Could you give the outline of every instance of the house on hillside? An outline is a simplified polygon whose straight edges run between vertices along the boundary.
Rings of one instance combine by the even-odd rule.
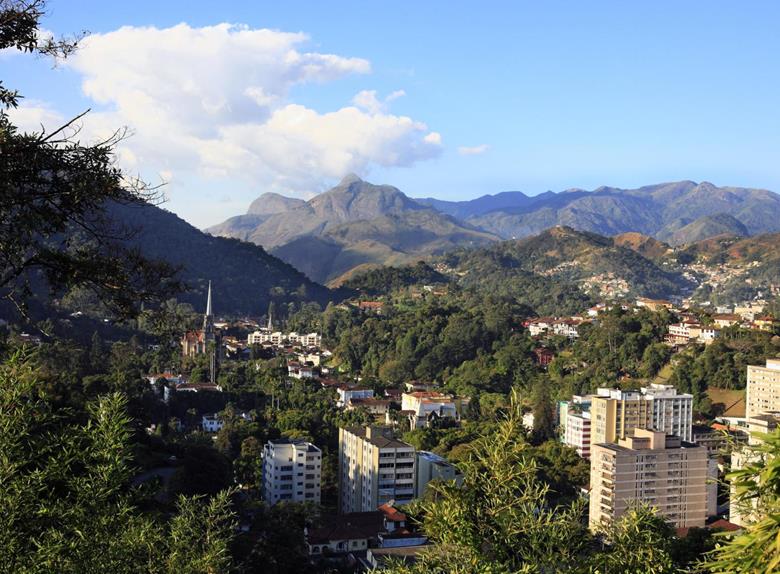
[[[553,352],[549,348],[543,347],[538,347],[533,350],[534,360],[536,364],[542,367],[547,367],[551,363],[555,356]]]
[[[718,327],[725,328],[730,327],[734,325],[739,325],[742,321],[742,317],[737,314],[717,314],[712,317],[714,322]]]
[[[653,299],[643,297],[639,297],[636,301],[636,307],[641,308],[646,308],[652,311],[659,311],[662,309],[672,309],[673,307],[672,302],[667,300]]]

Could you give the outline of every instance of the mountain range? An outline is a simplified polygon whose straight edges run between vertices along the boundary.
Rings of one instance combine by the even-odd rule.
[[[450,253],[442,258],[448,268],[461,278],[461,283],[476,286],[499,278],[504,282],[515,273],[532,273],[539,276],[552,278],[557,282],[579,285],[587,291],[587,282],[594,277],[599,277],[597,284],[622,281],[626,283],[626,294],[654,297],[667,297],[678,294],[691,286],[679,271],[664,268],[661,262],[640,253],[641,246],[628,245],[625,241],[567,227],[553,227],[537,235],[517,240],[507,240],[482,248]]]
[[[424,255],[436,255],[460,247],[471,247],[498,241],[499,237],[408,197],[395,187],[368,183],[353,175],[348,175],[334,188],[307,201],[281,202],[278,195],[263,194],[255,201],[247,214],[232,218],[205,231],[214,235],[236,238],[259,244],[319,282],[338,282],[344,275],[372,265],[405,263]],[[257,212],[268,203],[272,208],[266,207],[261,214]]]
[[[241,239],[260,245],[321,283],[339,284],[351,275],[375,265],[397,265],[464,247],[477,247],[504,239],[517,239],[535,235],[557,225],[610,237],[637,233],[677,246],[721,235],[744,236],[780,231],[780,196],[768,190],[734,187],[718,187],[708,182],[681,181],[628,189],[601,187],[595,190],[572,189],[529,196],[519,191],[509,191],[465,201],[446,201],[433,198],[412,199],[395,187],[368,183],[350,174],[335,187],[307,201],[266,193],[255,199],[247,212],[206,230],[209,234]]]

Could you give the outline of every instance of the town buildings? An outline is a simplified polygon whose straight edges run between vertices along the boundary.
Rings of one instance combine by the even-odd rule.
[[[536,347],[533,351],[535,361],[539,366],[543,367],[547,367],[551,363],[555,356],[552,350],[545,347]]]
[[[720,334],[720,327],[710,325],[706,326],[691,320],[669,325],[668,330],[668,334],[665,339],[666,342],[675,345],[683,345],[693,341],[708,344],[712,343]]]
[[[327,555],[334,555],[365,552],[369,548],[393,549],[398,548],[417,547],[426,543],[427,538],[407,524],[407,517],[390,503],[385,503],[373,511],[359,512],[325,516],[323,526],[305,530],[305,537],[310,556]]]
[[[273,505],[283,501],[320,503],[321,493],[321,476],[322,454],[320,449],[308,442],[300,440],[283,439],[269,440],[264,447],[263,456],[262,479],[262,487],[264,498],[267,504]]]
[[[638,297],[636,301],[636,307],[641,308],[646,308],[652,311],[657,312],[663,309],[673,309],[673,303],[667,300],[659,300],[642,297]]]
[[[372,511],[382,504],[394,500],[398,505],[410,502],[415,497],[415,463],[416,459],[414,447],[394,438],[390,428],[375,426],[339,428],[339,508],[342,513]]]
[[[738,314],[715,314],[712,318],[714,322],[717,326],[722,328],[726,328],[731,326],[740,324],[742,321],[742,316]]]
[[[571,339],[575,339],[579,337],[579,326],[583,321],[582,317],[559,318],[553,318],[547,317],[545,318],[539,318],[528,321],[523,325],[528,329],[529,333],[532,337],[537,337],[548,334],[558,335],[567,337]]]
[[[707,494],[708,458],[706,449],[661,432],[636,428],[632,436],[619,439],[618,444],[599,443],[591,446],[591,483],[589,523],[592,530],[600,530],[621,517],[633,502],[642,502],[652,505],[677,528],[703,527],[707,514]]]
[[[218,414],[206,414],[202,416],[201,427],[204,432],[215,433],[222,429],[224,425],[224,422]]]

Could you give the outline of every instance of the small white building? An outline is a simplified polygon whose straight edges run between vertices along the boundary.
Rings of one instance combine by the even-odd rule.
[[[427,427],[433,419],[450,418],[455,420],[459,419],[455,403],[452,398],[438,392],[432,391],[402,393],[402,412],[409,415],[410,427],[412,429]]]
[[[318,372],[316,368],[310,365],[300,364],[299,362],[288,362],[288,376],[297,379],[308,379],[317,378]]]
[[[207,414],[202,416],[202,420],[201,427],[204,432],[215,433],[222,429],[224,425],[224,423],[221,418],[218,414]]]
[[[354,399],[368,399],[374,397],[374,390],[366,387],[352,387],[342,386],[337,389],[338,396],[337,405],[339,407],[345,407]]]
[[[262,487],[264,498],[267,504],[274,505],[282,501],[319,503],[321,495],[321,474],[322,454],[320,449],[307,441],[284,439],[269,440],[264,447],[262,472],[263,478]]]

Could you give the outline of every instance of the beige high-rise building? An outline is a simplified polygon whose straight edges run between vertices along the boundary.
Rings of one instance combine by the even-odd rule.
[[[375,511],[378,506],[392,500],[397,504],[406,504],[415,497],[415,447],[394,438],[390,428],[374,426],[343,428],[339,429],[339,508],[342,513]]]
[[[672,385],[651,384],[640,391],[628,391],[600,388],[597,395],[592,398],[591,409],[591,437],[593,443],[614,442],[631,435],[634,429],[650,429],[660,431],[670,435],[675,435],[688,442],[692,441],[692,428],[693,396],[689,394],[679,394]]]
[[[767,359],[765,367],[752,365],[747,367],[746,414],[746,418],[749,419],[766,412],[780,411],[780,359]]]
[[[619,444],[594,444],[591,448],[591,483],[589,523],[592,530],[599,530],[622,516],[634,501],[647,503],[655,507],[676,527],[704,527],[707,511],[708,458],[706,449],[665,433],[636,428],[632,436],[619,440]]]
[[[591,416],[591,444],[606,443],[614,443],[630,435],[637,428],[643,429],[650,428],[652,421],[652,402],[645,397],[638,391],[625,391],[613,389],[598,389],[598,395],[593,397],[590,410]]]

